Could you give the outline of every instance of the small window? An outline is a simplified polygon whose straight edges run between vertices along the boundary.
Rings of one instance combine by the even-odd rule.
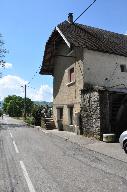
[[[58,116],[57,114],[57,119],[62,120],[63,118],[63,108],[57,108],[57,112]]]
[[[69,82],[74,82],[75,80],[74,67],[70,69],[69,70]]]
[[[69,125],[73,125],[73,107],[68,107],[68,110],[69,114],[68,112],[69,118]]]
[[[121,72],[127,72],[127,68],[126,65],[122,64],[123,65],[120,65]]]

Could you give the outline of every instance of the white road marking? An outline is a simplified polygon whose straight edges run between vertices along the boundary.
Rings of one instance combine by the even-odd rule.
[[[21,169],[22,167],[23,173],[25,178],[30,192],[35,192],[35,190],[31,181],[28,174],[24,164],[23,161],[20,161]]]
[[[19,153],[19,151],[15,142],[14,140],[13,143],[16,153]]]
[[[11,138],[13,138],[13,137],[9,128],[8,126],[8,128]]]
[[[10,131],[9,129],[9,131],[11,138],[13,138],[12,133]]]

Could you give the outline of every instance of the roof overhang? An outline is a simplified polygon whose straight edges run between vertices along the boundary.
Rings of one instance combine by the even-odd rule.
[[[109,88],[108,91],[113,92],[119,93],[123,93],[127,94],[127,88]]]
[[[55,55],[55,46],[53,45],[58,44],[60,43],[60,39],[63,40],[68,47],[71,48],[71,44],[70,43],[63,34],[61,30],[57,27],[56,27],[54,31],[52,33],[47,42],[45,46],[44,56],[43,57],[42,66],[40,72],[40,74],[45,75],[53,75],[53,73],[54,63],[53,63]]]
[[[69,48],[71,48],[71,44],[69,42],[66,38],[58,27],[56,27],[56,29],[59,33]]]

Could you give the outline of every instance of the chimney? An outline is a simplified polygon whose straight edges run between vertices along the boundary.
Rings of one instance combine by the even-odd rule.
[[[68,21],[69,23],[73,23],[73,13],[69,13],[68,16]]]

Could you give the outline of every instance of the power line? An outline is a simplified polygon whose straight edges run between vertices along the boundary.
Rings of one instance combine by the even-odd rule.
[[[41,64],[38,68],[38,69],[30,80],[27,84],[24,84],[28,86],[27,87],[32,89],[35,90],[35,88],[30,87],[31,81],[35,78],[37,73],[38,73],[38,70],[40,70],[41,66]],[[97,1],[95,0],[93,2],[93,3],[90,4],[81,14],[77,17],[73,23],[75,23],[87,10]],[[18,86],[23,87],[21,85]],[[65,32],[68,28],[64,31]],[[55,41],[57,39],[56,37]],[[69,25],[69,27],[70,27],[70,26]]]
[[[92,2],[94,3],[91,3],[79,16],[74,20],[75,21],[71,23],[74,24],[86,11],[97,1],[95,0]],[[68,28],[64,28],[66,29],[62,31],[62,33],[66,32],[68,29],[69,28],[72,26],[70,25],[68,26],[66,27]],[[58,38],[58,37],[54,40],[56,41]]]
[[[28,86],[35,77],[38,72],[39,69],[40,71],[41,66],[39,66],[37,70],[30,80],[27,84]]]
[[[90,4],[79,16],[75,19],[73,23],[75,23],[87,10],[97,1],[95,0],[93,2],[93,3]],[[38,71],[39,70],[37,70],[31,79],[28,83],[27,85],[31,83],[31,81],[35,78],[36,74]],[[66,28],[64,32],[63,30],[64,33],[70,26]],[[38,69],[42,68],[41,67],[41,65],[40,65]],[[57,39],[56,37],[55,41]]]
[[[74,20],[74,24],[87,10],[97,1],[95,0],[92,2],[94,3],[91,3],[79,16]]]

